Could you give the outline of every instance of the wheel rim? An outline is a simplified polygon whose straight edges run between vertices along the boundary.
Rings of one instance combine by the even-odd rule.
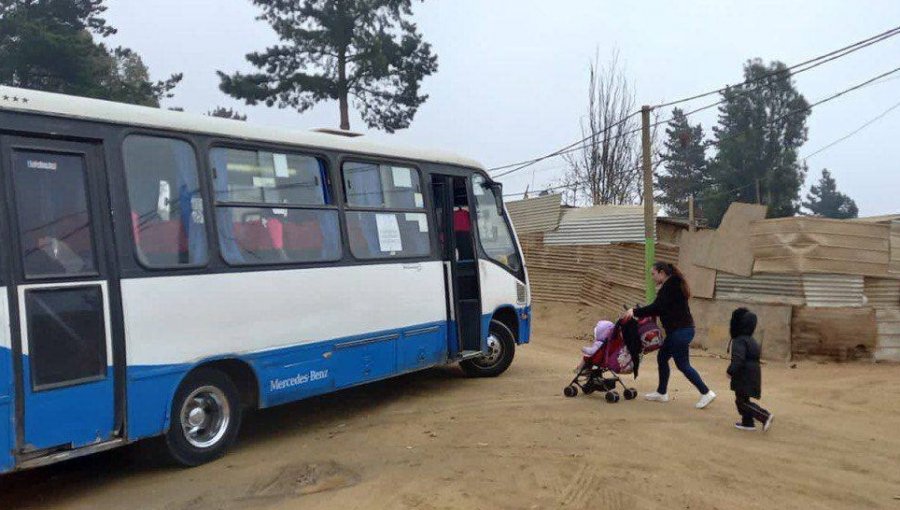
[[[185,400],[181,408],[180,421],[184,436],[188,443],[194,447],[203,449],[211,447],[220,441],[227,432],[230,422],[230,405],[222,390],[213,386],[203,386],[193,391]]]
[[[487,339],[488,352],[483,356],[472,361],[479,367],[485,369],[489,369],[499,364],[503,356],[503,346],[501,341],[495,334],[491,333]]]

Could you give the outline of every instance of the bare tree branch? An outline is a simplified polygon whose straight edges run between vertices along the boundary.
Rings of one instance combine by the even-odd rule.
[[[582,135],[585,139],[583,149],[566,155],[565,159],[569,167],[562,181],[566,188],[566,202],[575,205],[633,204],[640,201],[642,182],[639,120],[630,114],[636,109],[635,94],[619,63],[618,53],[614,52],[608,65],[601,67],[597,56],[590,66],[590,78],[588,92],[588,114],[581,122]]]

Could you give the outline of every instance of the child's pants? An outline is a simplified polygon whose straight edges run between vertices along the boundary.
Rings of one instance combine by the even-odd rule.
[[[742,426],[753,427],[755,419],[764,424],[769,419],[770,415],[769,411],[761,407],[757,404],[751,401],[749,396],[740,393],[736,393],[736,403],[737,409],[742,418]]]

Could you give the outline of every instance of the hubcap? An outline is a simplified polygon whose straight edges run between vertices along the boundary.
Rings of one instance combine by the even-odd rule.
[[[227,432],[230,421],[230,405],[222,390],[213,386],[203,386],[193,391],[184,401],[180,415],[180,420],[185,439],[193,446],[197,448],[208,448],[213,446],[221,440]]]
[[[497,364],[502,359],[503,351],[502,343],[496,335],[490,334],[487,339],[488,352],[483,357],[473,360],[474,363],[483,368],[491,368]]]

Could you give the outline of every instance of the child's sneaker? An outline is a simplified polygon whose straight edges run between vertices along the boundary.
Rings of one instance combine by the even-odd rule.
[[[669,401],[669,397],[668,394],[661,394],[657,392],[653,392],[645,395],[645,399],[649,401],[661,402],[663,403]]]
[[[771,426],[774,418],[774,414],[770,414],[763,426],[763,432],[767,432]]]
[[[716,393],[711,390],[705,394],[701,396],[699,400],[695,406],[698,409],[702,409],[706,407],[717,397]]]
[[[735,428],[739,430],[746,431],[755,431],[755,427],[752,425],[748,426],[744,425],[740,422],[736,422],[738,423],[735,423]]]

